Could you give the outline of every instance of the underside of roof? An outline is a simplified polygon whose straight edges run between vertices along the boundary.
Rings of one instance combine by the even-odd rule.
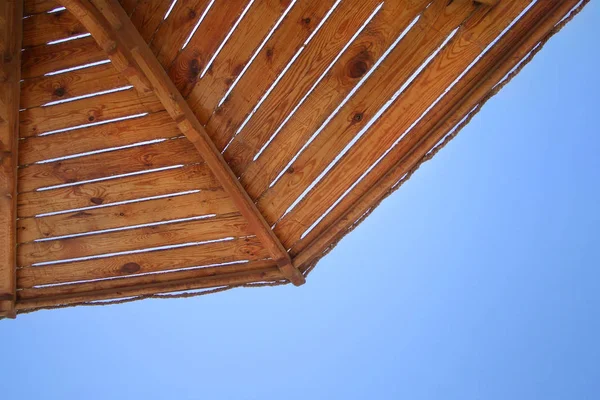
[[[541,49],[542,45],[588,2],[575,0],[120,0],[0,0],[0,253],[0,316],[13,317],[20,312],[82,304],[108,304],[150,297],[194,296],[237,287],[303,283],[316,262],[469,122],[473,115]]]

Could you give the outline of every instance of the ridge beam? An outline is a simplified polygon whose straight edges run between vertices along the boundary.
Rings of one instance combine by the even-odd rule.
[[[117,0],[58,0],[59,3],[75,16],[90,33],[102,49],[106,51],[113,64],[130,82],[139,91],[145,93],[154,92],[181,131],[194,145],[221,185],[229,194],[243,216],[247,219],[250,228],[265,247],[286,278],[296,286],[304,284],[305,279],[301,272],[294,266],[289,255],[216,147],[203,126],[199,122],[191,109]]]

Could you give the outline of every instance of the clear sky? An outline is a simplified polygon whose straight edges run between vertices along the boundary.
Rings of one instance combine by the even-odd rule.
[[[460,135],[379,208],[320,263],[303,287],[243,289],[192,299],[143,301],[117,306],[43,311],[0,322],[0,399],[463,399],[600,399],[600,131],[598,127],[600,4],[594,0],[575,20],[556,36],[524,71],[496,96]]]

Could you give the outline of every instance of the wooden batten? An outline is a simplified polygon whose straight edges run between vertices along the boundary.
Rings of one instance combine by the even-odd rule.
[[[15,318],[16,274],[16,210],[17,194],[16,190],[18,143],[19,109],[22,35],[23,25],[23,2],[19,0],[5,0],[0,3],[0,317]]]
[[[108,54],[113,64],[131,83],[141,93],[154,93],[177,124],[179,128],[192,142],[225,190],[229,193],[242,214],[248,221],[251,229],[262,242],[287,278],[297,286],[306,282],[303,276],[293,265],[290,257],[227,164],[202,125],[198,120],[151,50],[120,5],[116,0],[95,0],[93,4],[86,0],[60,0],[59,2],[72,12]]]

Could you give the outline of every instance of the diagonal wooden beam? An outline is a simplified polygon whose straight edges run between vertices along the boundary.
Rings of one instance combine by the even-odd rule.
[[[0,0],[0,317],[15,318],[16,282],[16,179],[20,86],[23,4],[23,0]]]
[[[181,131],[194,145],[225,190],[229,193],[240,212],[247,220],[252,230],[263,244],[277,264],[284,276],[295,285],[299,286],[305,282],[305,278],[293,264],[290,256],[244,189],[192,111],[117,0],[57,0],[69,11],[76,16],[99,44],[107,53],[113,64],[131,83],[139,91],[146,93],[153,91],[178,126]]]

